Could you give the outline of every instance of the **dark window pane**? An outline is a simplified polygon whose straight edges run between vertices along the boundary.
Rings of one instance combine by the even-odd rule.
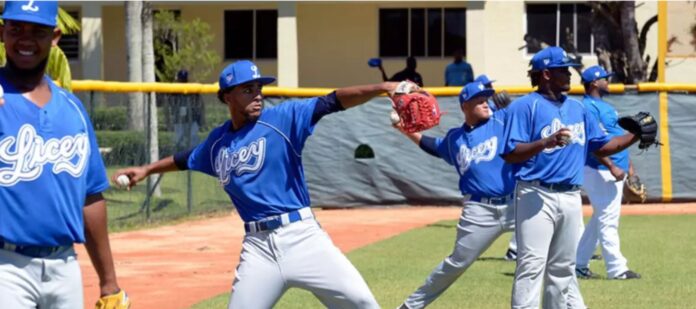
[[[425,56],[425,9],[411,9],[411,56]]]
[[[379,18],[379,30],[380,52],[380,57],[403,57],[408,55],[408,9],[380,9]]]
[[[568,51],[572,51],[572,47],[574,47],[574,8],[575,4],[560,4],[560,22],[559,45],[563,48]]]
[[[428,36],[427,40],[428,50],[428,56],[442,56],[442,50],[441,46],[442,42],[442,9],[427,9],[427,26]]]
[[[527,20],[527,35],[531,36],[532,38],[551,45],[556,45],[556,16],[557,4],[526,4]],[[528,46],[527,53],[534,53],[540,50],[537,46]]]
[[[225,59],[237,59],[244,58],[248,59],[253,57],[253,11],[249,10],[243,11],[225,11],[224,20],[225,54]]]
[[[66,34],[62,35],[58,43],[58,46],[64,53],[69,60],[78,59],[80,58],[80,32],[78,32],[73,34],[67,35]],[[81,22],[79,12],[75,11],[66,12],[71,16],[80,24]]]
[[[592,38],[591,23],[591,8],[587,5],[581,4],[577,4],[576,13],[577,11],[577,48],[580,53],[593,53],[591,43]]]
[[[462,49],[462,50],[466,56],[466,10],[462,8],[460,9],[445,9],[445,27],[444,31],[445,43],[445,48],[444,52],[446,56],[452,55],[457,49]]]
[[[272,59],[277,57],[277,10],[260,10],[256,12],[256,58],[270,58]]]

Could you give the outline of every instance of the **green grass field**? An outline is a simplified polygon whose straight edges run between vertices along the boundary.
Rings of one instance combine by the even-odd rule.
[[[692,215],[662,216],[622,217],[620,229],[623,253],[629,259],[629,267],[642,275],[643,279],[623,281],[601,279],[581,280],[581,289],[587,305],[592,308],[694,308],[696,304],[696,264],[692,260],[696,253],[693,241],[696,237],[696,231],[693,227],[696,217]],[[395,308],[416,288],[421,284],[432,269],[451,251],[454,239],[456,221],[445,221],[412,231],[351,252],[347,255],[363,275],[383,308]],[[506,234],[498,240],[429,308],[508,308],[514,269],[514,263],[502,260],[510,235]],[[292,288],[277,304],[275,308],[324,308],[311,293]],[[224,294],[195,305],[191,308],[202,309],[226,308],[228,295]],[[606,277],[603,261],[593,261],[591,267],[594,272]]]
[[[144,182],[139,184],[130,191],[122,190],[113,186],[105,192],[104,196],[107,200],[110,232],[113,232],[148,227],[170,223],[200,215],[204,215],[219,212],[230,212],[233,208],[228,196],[219,185],[217,179],[197,172],[192,172],[192,209],[189,215],[187,203],[187,172],[166,173],[160,183],[162,196],[151,200],[150,207],[151,213],[149,222],[146,218],[146,209],[141,209],[146,196],[145,191],[146,186]],[[109,167],[107,172],[110,177],[118,168],[114,167]]]

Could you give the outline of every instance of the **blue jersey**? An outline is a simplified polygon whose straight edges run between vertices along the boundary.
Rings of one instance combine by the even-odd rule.
[[[572,135],[568,145],[544,150],[528,160],[515,166],[515,175],[517,179],[525,181],[532,181],[536,180],[548,183],[583,185],[583,169],[588,153],[596,151],[610,140],[610,136],[604,133],[599,126],[598,121],[590,114],[586,110],[581,102],[564,96],[560,99],[562,103],[548,100],[537,92],[533,92],[514,101],[508,107],[508,116],[506,121],[505,138],[505,144],[502,154],[508,154],[512,152],[518,143],[530,143],[549,136],[563,128],[567,128],[571,131]]]
[[[108,188],[108,180],[92,126],[81,102],[73,95],[60,88],[47,78],[51,93],[51,100],[42,108],[29,101],[2,77],[0,83],[5,91],[5,105],[0,107],[0,236],[9,242],[22,245],[54,246],[71,244],[75,242],[84,242],[83,208],[86,196],[102,192]]]
[[[448,163],[454,166],[460,176],[459,185],[461,192],[465,195],[469,194],[482,197],[496,197],[510,194],[514,191],[515,181],[512,174],[512,166],[508,164],[498,155],[503,144],[505,109],[495,113],[487,120],[472,128],[465,124],[461,127],[449,130],[445,137],[436,139],[435,143],[438,155]]]
[[[624,129],[618,125],[618,114],[615,108],[603,100],[591,96],[585,95],[583,99],[583,102],[587,111],[599,120],[599,124],[603,131],[612,137],[625,135]],[[629,151],[626,149],[608,157],[613,161],[613,163],[617,166],[625,171],[628,171],[629,165]],[[596,169],[608,169],[607,167],[599,162],[594,155],[590,154],[587,159],[587,165]]]
[[[277,106],[264,109],[256,122],[249,123],[234,131],[230,120],[211,132],[207,139],[190,153],[187,164],[189,168],[217,177],[237,209],[240,216],[245,222],[254,221],[302,208],[311,205],[303,170],[301,153],[306,140],[312,134],[314,127],[312,116],[318,98],[287,101]]]
[[[470,64],[464,61],[458,63],[451,63],[446,67],[445,72],[445,81],[446,85],[451,86],[463,86],[470,82],[474,81],[473,71]]]

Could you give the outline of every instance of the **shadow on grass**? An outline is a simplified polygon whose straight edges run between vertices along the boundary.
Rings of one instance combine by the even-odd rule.
[[[427,227],[444,228],[448,229],[452,229],[456,228],[456,224],[438,222],[438,223],[431,224],[427,225]]]

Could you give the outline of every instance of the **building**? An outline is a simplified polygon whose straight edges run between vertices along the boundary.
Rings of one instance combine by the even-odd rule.
[[[278,76],[280,86],[329,87],[377,82],[381,80],[379,72],[367,66],[367,59],[381,56],[387,74],[393,74],[404,68],[406,55],[415,55],[426,86],[444,86],[443,70],[450,61],[453,48],[465,48],[466,60],[472,65],[475,74],[485,73],[494,78],[502,85],[527,85],[526,69],[532,52],[525,47],[524,35],[528,32],[555,42],[563,41],[562,29],[569,29],[575,33],[576,46],[582,52],[585,65],[596,64],[597,58],[592,54],[593,38],[589,31],[588,8],[581,3],[540,1],[528,2],[456,2],[434,1],[412,2],[208,2],[202,1],[178,2],[154,2],[156,9],[176,10],[183,20],[198,18],[210,24],[216,39],[212,46],[224,59],[218,69],[238,58],[252,58],[265,74]],[[60,3],[63,8],[81,19],[83,30],[79,35],[61,42],[72,46],[71,63],[74,79],[127,80],[126,65],[125,11],[123,2],[88,2],[69,1]],[[696,46],[690,46],[688,39],[682,39],[676,46],[679,51],[668,56],[667,82],[696,82]],[[696,8],[688,2],[669,2],[668,33],[688,33],[696,13]],[[639,26],[657,13],[657,1],[637,2],[636,17]],[[657,23],[648,34],[646,53],[654,60],[657,53]],[[573,82],[579,82],[579,77],[574,73]],[[216,81],[212,75],[206,82]]]

